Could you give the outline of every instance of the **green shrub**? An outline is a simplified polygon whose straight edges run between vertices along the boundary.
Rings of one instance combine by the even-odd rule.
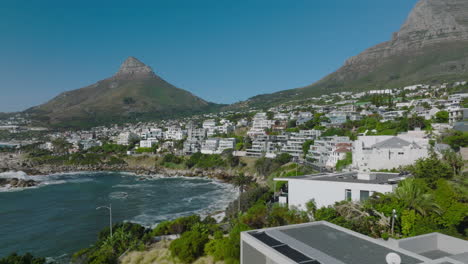
[[[0,264],[42,264],[46,263],[46,262],[45,258],[37,258],[30,254],[31,253],[26,253],[26,254],[22,256],[15,253],[12,254],[6,257],[0,259]]]
[[[183,233],[181,237],[173,241],[170,245],[169,249],[172,255],[179,258],[183,262],[187,263],[191,263],[204,254],[204,250],[205,246],[209,240],[208,235],[194,231],[188,231]]]
[[[153,236],[157,236],[175,234],[180,234],[192,229],[193,226],[198,223],[202,223],[200,216],[196,215],[190,215],[192,216],[181,217],[171,221],[165,221],[160,223],[152,230],[151,235]]]
[[[165,155],[162,160],[163,163],[171,163],[178,164],[182,163],[183,159],[182,158],[175,155],[171,153],[169,153]]]

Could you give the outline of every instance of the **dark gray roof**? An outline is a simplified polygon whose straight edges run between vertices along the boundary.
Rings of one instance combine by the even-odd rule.
[[[385,149],[392,148],[400,148],[411,145],[412,143],[409,142],[398,137],[393,137],[388,139],[377,143],[371,146],[371,148],[387,148]]]
[[[388,253],[394,252],[394,250],[342,231],[325,225],[309,225],[311,226],[284,229],[279,231],[301,242],[345,263],[356,263],[365,264],[386,263],[385,258]],[[410,264],[415,263],[421,263],[421,260],[399,253],[403,263]]]
[[[467,132],[468,130],[468,122],[464,121],[460,122],[455,123],[454,127],[452,128],[455,130],[463,132]]]
[[[286,180],[284,181],[297,179],[304,180],[322,181],[341,182],[358,183],[377,184],[394,183],[399,181],[398,179],[403,176],[396,173],[372,172],[376,177],[375,179],[369,180],[358,179],[357,172],[347,172],[345,173],[324,173],[308,175],[283,178]],[[389,181],[394,179],[396,181]]]
[[[401,258],[403,264],[414,264],[423,262],[423,261],[402,250],[385,246],[385,245],[363,235],[341,228],[319,222],[313,223],[279,227],[260,231],[248,231],[249,234],[262,242],[267,246],[283,254],[297,263],[326,263],[367,264],[386,263],[385,259],[387,255],[392,252],[396,252]]]

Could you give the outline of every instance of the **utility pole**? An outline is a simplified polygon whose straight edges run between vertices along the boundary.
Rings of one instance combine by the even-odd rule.
[[[96,208],[96,210],[98,210],[102,208],[108,209],[109,211],[109,219],[110,235],[111,239],[112,237],[112,208],[110,203],[109,206],[110,207],[105,206],[101,206]]]

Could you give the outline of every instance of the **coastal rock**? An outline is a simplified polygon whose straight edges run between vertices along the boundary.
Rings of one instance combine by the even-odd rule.
[[[0,187],[20,188],[33,187],[38,185],[38,182],[33,180],[27,180],[16,178],[0,178]]]

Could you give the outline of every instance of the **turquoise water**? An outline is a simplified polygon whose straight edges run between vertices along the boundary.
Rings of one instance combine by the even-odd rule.
[[[109,224],[109,217],[107,209],[95,210],[99,206],[112,204],[114,222],[127,221],[138,223],[148,226],[152,226],[162,221],[196,213],[204,215],[216,211],[224,209],[230,201],[236,197],[236,191],[232,186],[208,179],[179,177],[175,178],[157,177],[146,179],[132,175],[120,173],[78,173],[44,176],[33,176],[43,181],[42,185],[34,188],[12,191],[3,189],[0,193],[0,257],[16,252],[21,253],[30,252],[37,256],[59,258],[68,256],[72,253],[93,243],[96,239],[98,232]],[[14,177],[7,173],[3,173],[0,177]],[[13,175],[17,177],[28,177],[24,175]]]

